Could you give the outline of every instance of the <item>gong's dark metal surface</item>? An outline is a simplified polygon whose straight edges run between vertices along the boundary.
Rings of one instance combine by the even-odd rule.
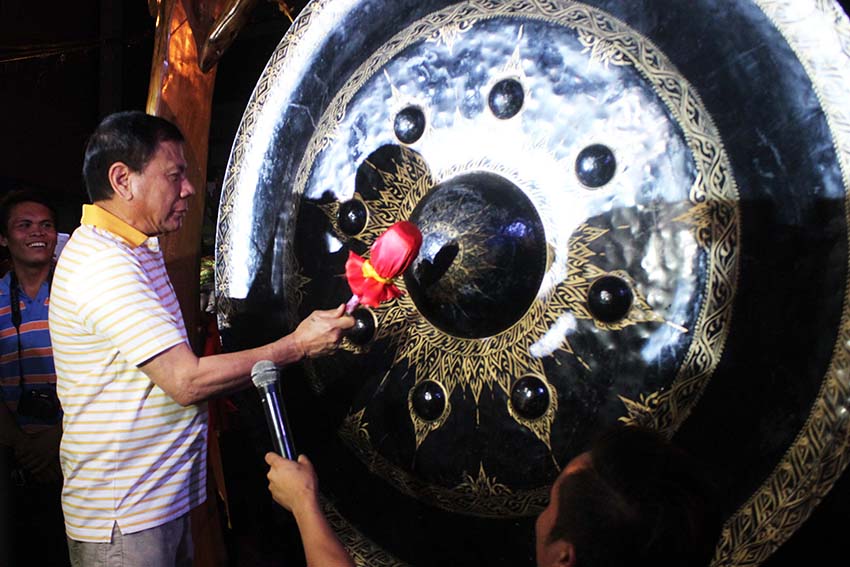
[[[333,308],[351,295],[341,275],[349,249],[365,255],[377,236],[397,220],[412,219],[424,233],[422,250],[400,283],[407,294],[366,313],[342,352],[305,367],[315,393],[299,401],[299,443],[318,466],[332,524],[361,564],[422,565],[533,565],[533,519],[548,499],[548,487],[561,469],[603,427],[618,422],[640,423],[666,432],[706,463],[718,485],[727,519],[714,564],[759,565],[801,526],[847,466],[848,353],[846,172],[850,162],[848,21],[828,2],[699,0],[680,8],[654,1],[330,1],[309,4],[280,44],[256,88],[234,145],[220,209],[216,272],[221,324],[250,344],[284,331],[315,308]]]
[[[502,177],[487,172],[475,172],[456,176],[434,187],[419,202],[410,215],[410,220],[418,226],[423,236],[421,252],[405,275],[405,285],[418,311],[436,328],[450,335],[467,338],[489,337],[508,329],[520,319],[535,299],[545,271],[547,248],[543,227],[532,203],[518,187]]]

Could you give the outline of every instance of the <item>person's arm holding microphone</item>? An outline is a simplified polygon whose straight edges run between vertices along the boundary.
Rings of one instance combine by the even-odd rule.
[[[285,405],[279,395],[278,386],[278,369],[272,361],[264,360],[256,363],[252,370],[252,380],[258,391],[266,416],[271,438],[276,451],[267,453],[264,459],[271,467],[267,475],[270,491],[275,501],[293,514],[300,533],[308,567],[355,567],[353,562],[329,525],[320,505],[318,495],[318,482],[314,468],[304,454],[294,460],[297,453],[286,415]]]
[[[327,522],[319,502],[317,477],[312,465],[305,455],[300,455],[297,461],[289,460],[269,451],[264,458],[271,468],[268,473],[269,489],[274,500],[280,505],[293,513],[302,539],[306,559],[307,567],[354,567],[354,563]]]

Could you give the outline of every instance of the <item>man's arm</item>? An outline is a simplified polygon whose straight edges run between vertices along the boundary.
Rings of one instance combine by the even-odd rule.
[[[297,462],[288,460],[273,453],[266,453],[265,460],[271,467],[268,473],[269,489],[276,502],[293,513],[301,535],[308,567],[354,567],[354,563],[329,525],[321,509],[318,499],[318,485],[316,475],[312,465],[305,455],[300,455]]]
[[[343,331],[354,324],[353,317],[344,314],[344,305],[340,305],[337,309],[314,312],[298,326],[294,332],[268,344],[253,349],[197,358],[186,343],[179,344],[163,352],[141,365],[140,369],[156,384],[178,403],[185,406],[203,401],[215,395],[235,390],[248,384],[252,367],[258,360],[269,360],[278,365],[285,365],[309,357],[316,357],[332,351],[342,338]]]

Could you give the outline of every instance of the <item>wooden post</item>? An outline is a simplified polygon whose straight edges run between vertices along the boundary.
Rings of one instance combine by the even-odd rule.
[[[149,0],[149,5],[156,18],[156,34],[146,112],[169,119],[179,127],[185,138],[185,154],[188,165],[187,174],[196,191],[181,229],[160,239],[167,269],[181,307],[190,341],[196,353],[200,353],[200,247],[206,191],[206,175],[208,155],[208,138],[216,67],[204,73],[199,67],[196,37],[206,36],[207,30],[199,30],[197,14],[225,4],[219,0],[195,0],[201,6],[195,6],[192,0],[186,0],[186,6],[178,0]],[[191,517],[194,546],[194,566],[199,567],[223,567],[227,560],[216,499],[211,488],[206,504],[192,510]],[[223,488],[221,461],[218,457],[216,432],[210,431],[212,477]],[[196,29],[193,33],[187,8]]]
[[[198,67],[198,52],[184,4],[177,0],[161,0],[158,5],[155,42],[147,107],[147,113],[166,118],[177,125],[185,137],[185,152],[189,168],[187,174],[196,191],[181,230],[160,239],[168,272],[179,300],[192,346],[198,353],[200,336],[198,329],[200,318],[199,293],[199,266],[201,233],[206,191],[206,173],[208,154],[208,136],[216,68],[204,73]]]

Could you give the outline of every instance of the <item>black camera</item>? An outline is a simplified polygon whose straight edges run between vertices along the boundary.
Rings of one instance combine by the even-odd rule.
[[[60,405],[56,394],[51,391],[37,390],[26,390],[20,398],[17,408],[17,413],[22,416],[32,417],[44,421],[50,421],[56,418],[60,410]]]

